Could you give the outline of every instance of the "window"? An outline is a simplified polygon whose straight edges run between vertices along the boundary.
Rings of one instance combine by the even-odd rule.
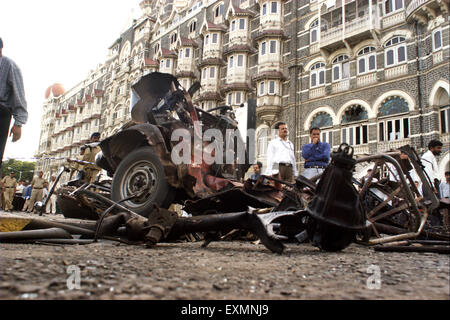
[[[179,59],[182,59],[183,57],[183,49],[180,49],[179,52]]]
[[[263,16],[267,14],[267,3],[264,3],[262,6],[261,11],[261,15],[263,15]]]
[[[276,53],[277,51],[277,41],[275,40],[271,40],[270,43],[270,53]]]
[[[218,41],[218,34],[216,33],[215,32],[212,36],[212,43],[217,43]]]
[[[236,27],[236,22],[234,19],[231,24],[231,31],[235,31]]]
[[[258,140],[258,157],[265,157],[267,152],[268,142],[268,135],[269,129],[267,128],[263,128],[265,129],[261,129],[258,135],[257,142]]]
[[[266,53],[266,42],[262,42],[261,45],[261,55],[265,55]]]
[[[210,70],[210,78],[215,78],[215,67],[211,67]]]
[[[243,65],[244,56],[242,55],[238,55],[238,59],[237,64],[238,67],[242,67]]]
[[[206,79],[207,68],[204,68],[203,70],[202,79]]]
[[[192,33],[196,31],[196,21],[193,21],[189,26],[189,32]]]
[[[341,124],[345,124],[357,121],[367,120],[368,118],[368,112],[360,105],[352,105],[346,109],[342,117]]]
[[[220,4],[215,10],[215,16],[216,18],[220,16],[222,16],[223,12],[223,4]]]
[[[342,142],[344,142],[350,145],[350,146],[357,145],[367,144],[368,142],[368,126],[366,125],[358,125],[354,126],[350,126],[342,129],[342,134],[341,138]]]
[[[388,41],[385,46],[385,63],[386,67],[395,65],[406,62],[407,60],[405,40],[405,37],[397,36]]]
[[[332,74],[333,72],[333,81],[337,81],[345,79],[348,79],[350,75],[349,63],[348,59],[349,60],[347,55],[341,55],[336,58],[333,61]]]
[[[310,125],[310,128],[316,127],[321,129],[321,141],[329,143],[331,147],[332,146],[332,142],[333,134],[331,127],[333,126],[332,118],[331,117],[328,113],[324,112],[318,112],[320,113],[316,114],[312,121]],[[329,128],[328,130],[324,130],[324,128]]]
[[[154,52],[155,54],[159,51],[159,47],[160,47],[159,43],[157,43],[154,48]]]
[[[241,102],[241,92],[236,92],[235,101],[236,104],[240,104]]]
[[[188,58],[190,57],[190,48],[186,48],[185,51],[185,57]]]
[[[403,4],[403,0],[386,0],[385,3],[385,5],[386,13],[390,13],[401,9],[404,7]]]
[[[449,133],[450,131],[450,105],[446,105],[446,106],[441,107],[440,112],[440,119],[441,133]]]
[[[269,94],[275,94],[275,81],[269,81]]]
[[[209,44],[209,35],[206,35],[205,40],[205,46]]]
[[[233,64],[234,58],[235,57],[231,56],[229,58],[229,68],[233,68]]]
[[[227,97],[227,104],[230,105],[231,105],[232,101],[232,95],[230,92]]]
[[[394,116],[407,113],[409,110],[408,104],[403,98],[399,97],[390,97],[384,101],[379,109],[378,116],[383,117],[389,116],[390,118],[382,120],[378,123],[379,135],[379,141],[393,141],[408,138],[409,136],[409,119],[408,115],[391,119],[393,115]]]
[[[310,78],[310,87],[312,88],[325,84],[325,64],[323,63],[317,63],[311,67]]]
[[[169,62],[171,62],[170,59],[167,59],[166,62],[166,68],[170,68],[171,63]]]
[[[319,22],[317,18],[310,26],[310,42],[311,44],[317,42],[318,40],[318,30]]]
[[[277,11],[278,3],[276,2],[271,2],[271,13],[277,13]]]
[[[173,33],[170,38],[170,43],[172,44],[176,42],[177,38],[177,33]]]
[[[375,47],[366,47],[358,52],[358,57],[357,61],[358,67],[358,74],[362,74],[374,71],[376,70],[376,51]]]
[[[261,82],[259,88],[259,95],[264,95],[264,90],[265,90],[264,86],[264,82]]]
[[[239,30],[244,30],[245,28],[245,19],[241,18],[240,20],[239,18]]]
[[[440,29],[433,31],[433,51],[436,51],[442,49],[442,33]]]

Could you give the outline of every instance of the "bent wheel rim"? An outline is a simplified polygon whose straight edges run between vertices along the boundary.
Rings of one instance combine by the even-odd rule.
[[[147,160],[143,160],[135,163],[127,169],[120,182],[120,198],[123,199],[131,196],[142,191],[143,190],[148,188],[148,192],[138,198],[134,198],[123,203],[130,208],[137,208],[142,207],[153,201],[154,195],[158,187],[157,182],[158,174],[155,165],[151,162]]]

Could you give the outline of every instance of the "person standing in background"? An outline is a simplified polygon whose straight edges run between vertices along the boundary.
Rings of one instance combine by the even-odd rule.
[[[288,128],[285,122],[280,122],[275,127],[278,131],[278,136],[271,140],[268,146],[267,153],[267,160],[266,175],[291,183],[293,183],[298,174],[293,143],[288,138]]]
[[[12,142],[16,142],[21,138],[22,130],[22,125],[26,124],[28,118],[27,103],[25,97],[22,74],[15,62],[2,54],[3,42],[0,37],[0,166],[1,168],[4,151],[9,133],[9,136],[13,135]],[[14,124],[9,132],[11,117],[14,117]]]
[[[317,175],[321,174],[328,165],[330,160],[330,146],[328,143],[320,141],[320,129],[316,127],[310,128],[310,133],[311,143],[302,146],[302,156],[305,160],[303,176],[310,179]]]
[[[43,193],[43,189],[45,185],[47,182],[43,177],[43,171],[39,171],[38,176],[34,177],[31,183],[32,189],[31,195],[30,202],[28,205],[27,212],[32,212],[34,209],[34,204],[39,201],[42,201]]]
[[[15,173],[11,171],[9,176],[5,176],[2,180],[4,191],[3,193],[5,201],[5,205],[4,210],[7,211],[12,211],[13,208],[12,203],[15,193],[17,185],[17,181],[15,177]]]
[[[422,162],[424,166],[424,170],[430,179],[432,184],[432,188],[434,189],[434,193],[437,195],[438,199],[440,194],[439,189],[440,182],[439,179],[439,174],[437,161],[436,156],[441,155],[443,143],[437,140],[431,140],[428,144],[428,151],[423,154],[421,158]],[[425,187],[423,190],[424,199],[428,200],[432,196],[427,193]]]
[[[47,202],[46,208],[46,212],[50,214],[56,214],[56,201],[57,197],[55,193],[55,190],[56,186],[54,187],[53,185],[55,184],[56,178],[55,176],[51,176],[50,186],[49,187],[49,191],[53,188],[54,188],[53,192],[50,197],[50,198]]]

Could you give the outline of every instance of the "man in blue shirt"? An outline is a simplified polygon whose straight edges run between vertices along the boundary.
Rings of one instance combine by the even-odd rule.
[[[308,144],[302,146],[302,156],[305,160],[304,171],[302,175],[307,178],[310,179],[322,173],[329,162],[330,158],[330,145],[325,142],[320,142],[320,129],[316,127],[310,128],[310,137],[312,142]]]
[[[253,168],[254,172],[251,176],[250,179],[253,180],[257,180],[261,175],[261,173],[262,163],[258,161],[257,164],[253,165]]]
[[[23,209],[22,207],[22,211],[26,211],[29,205],[31,196],[32,188],[32,187],[28,180],[25,183],[26,187],[24,187],[23,191],[22,196],[25,200],[25,203]]]
[[[441,199],[446,198],[450,198],[450,171],[446,171],[445,174],[445,178],[446,180],[441,183],[440,186],[440,197]]]

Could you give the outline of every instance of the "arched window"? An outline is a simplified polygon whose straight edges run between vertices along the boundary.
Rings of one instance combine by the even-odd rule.
[[[350,145],[360,145],[368,143],[368,125],[365,123],[360,123],[363,121],[368,119],[368,113],[366,109],[357,103],[356,105],[352,105],[346,108],[342,117],[341,122],[343,126],[341,133],[341,142],[344,142]]]
[[[325,84],[325,64],[321,62],[315,64],[311,67],[310,76],[310,87],[312,88],[320,86]]]
[[[402,36],[396,36],[386,42],[385,47],[385,66],[388,67],[407,62],[407,55],[406,38]]]
[[[332,147],[332,142],[333,134],[332,129],[333,123],[332,118],[328,113],[324,112],[318,112],[314,117],[310,125],[310,129],[316,127],[321,129],[321,141],[329,143]]]
[[[369,46],[360,50],[357,55],[358,56],[357,60],[358,68],[358,74],[362,74],[371,72],[376,71],[376,48],[371,46]]]
[[[347,79],[350,77],[349,58],[347,55],[340,55],[333,60],[332,72],[333,74],[333,81],[337,81],[345,79]]]
[[[318,41],[318,35],[319,21],[317,18],[310,26],[310,44],[314,43]]]
[[[409,111],[408,103],[404,99],[400,97],[393,96],[386,99],[381,105],[378,112],[378,117],[383,118],[379,120],[378,125],[379,141],[392,141],[404,139],[408,138],[410,133],[409,130],[409,115],[404,113],[408,113]]]

